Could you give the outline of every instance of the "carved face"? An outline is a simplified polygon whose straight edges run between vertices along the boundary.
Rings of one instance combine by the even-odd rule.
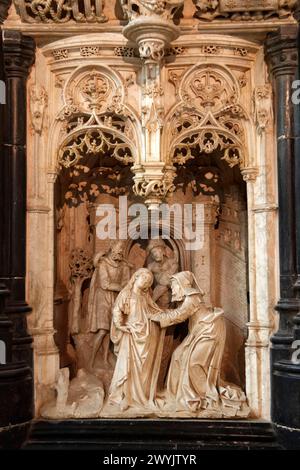
[[[153,282],[153,277],[151,273],[152,272],[143,272],[139,274],[136,279],[135,284],[138,288],[145,291],[149,289],[151,286]]]
[[[122,244],[118,243],[116,243],[116,244],[112,246],[111,251],[111,259],[114,261],[121,261],[123,258],[124,248]]]
[[[172,301],[180,301],[183,299],[184,295],[184,293],[180,285],[176,279],[171,279],[172,298]]]
[[[161,247],[156,247],[151,250],[151,255],[154,260],[154,261],[159,262],[163,261],[164,257],[164,249]]]

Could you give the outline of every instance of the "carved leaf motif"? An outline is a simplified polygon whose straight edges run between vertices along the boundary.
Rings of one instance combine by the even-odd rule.
[[[177,11],[183,4],[185,0],[121,0],[121,4],[125,17],[132,20],[140,16],[151,16],[155,15],[164,18],[169,19],[173,18]]]
[[[195,16],[204,21],[211,21],[217,18],[235,21],[261,21],[276,17],[280,19],[290,17],[297,3],[297,0],[195,0],[196,10]]]
[[[107,21],[107,19],[103,13],[104,0],[85,0],[82,2],[79,0],[14,0],[17,12],[20,16],[23,22],[32,23],[38,22],[47,23],[66,23],[73,20],[73,21],[82,23],[86,22],[93,23],[102,23]]]
[[[97,128],[84,131],[80,131],[74,135],[71,134],[67,141],[60,149],[58,159],[59,164],[67,168],[69,168],[76,164],[86,156],[91,155],[104,155],[108,152],[111,152],[112,157],[120,161],[126,165],[135,162],[130,149],[130,144],[123,142],[120,137],[108,130],[104,131]]]

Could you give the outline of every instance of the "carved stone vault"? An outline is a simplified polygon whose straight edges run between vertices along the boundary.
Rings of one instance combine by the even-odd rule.
[[[220,179],[224,173],[241,175],[247,185],[248,269],[250,300],[247,342],[245,352],[247,397],[254,416],[268,418],[270,393],[269,378],[269,337],[275,326],[272,310],[277,295],[276,274],[276,245],[277,208],[272,89],[264,57],[265,35],[282,25],[294,24],[292,13],[296,1],[276,0],[268,1],[184,0],[121,0],[117,9],[115,3],[102,0],[76,1],[37,1],[15,0],[3,28],[21,31],[35,38],[37,45],[35,65],[32,70],[28,87],[28,175],[29,277],[28,294],[33,313],[30,318],[30,326],[34,339],[36,410],[47,398],[45,389],[55,383],[59,366],[59,354],[53,338],[54,330],[55,259],[57,251],[55,235],[64,224],[64,207],[54,207],[55,181],[62,180],[64,201],[74,210],[81,205],[80,217],[91,217],[92,203],[102,194],[114,196],[125,194],[144,199],[150,210],[169,198],[185,185],[189,186],[194,196],[209,195],[212,204],[220,202]],[[233,247],[239,247],[239,234],[233,236]],[[76,225],[69,236],[76,240]]]

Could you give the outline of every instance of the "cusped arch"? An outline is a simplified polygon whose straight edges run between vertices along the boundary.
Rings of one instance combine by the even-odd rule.
[[[193,65],[182,77],[178,89],[178,100],[168,113],[163,138],[163,146],[167,156],[168,163],[183,165],[190,159],[194,158],[192,153],[196,146],[199,153],[208,155],[217,150],[221,153],[221,158],[227,162],[230,167],[237,165],[242,169],[249,166],[253,166],[253,152],[250,156],[249,148],[254,149],[255,141],[253,133],[254,127],[250,115],[241,102],[240,89],[237,79],[227,66],[210,63]]]
[[[83,156],[96,155],[109,155],[125,165],[136,162],[140,146],[139,136],[141,132],[139,120],[134,110],[126,104],[126,95],[121,75],[107,66],[99,64],[94,65],[88,64],[77,68],[70,74],[64,86],[62,97],[63,105],[57,114],[50,131],[50,135],[48,152],[49,158],[48,166],[52,172],[58,173],[62,167],[68,168],[79,163]]]

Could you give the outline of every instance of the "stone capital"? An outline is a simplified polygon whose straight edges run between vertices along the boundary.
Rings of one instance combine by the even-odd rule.
[[[298,25],[287,25],[279,28],[278,31],[269,35],[266,42],[265,53],[267,62],[269,65],[270,72],[275,79],[280,76],[283,75],[289,76],[290,75],[294,76],[298,65],[298,49],[297,45],[298,35]]]
[[[35,42],[31,37],[25,36],[18,31],[12,30],[5,30],[3,33],[3,43],[4,65],[5,71],[7,78],[18,77],[27,78],[31,67],[33,65],[35,58]]]

